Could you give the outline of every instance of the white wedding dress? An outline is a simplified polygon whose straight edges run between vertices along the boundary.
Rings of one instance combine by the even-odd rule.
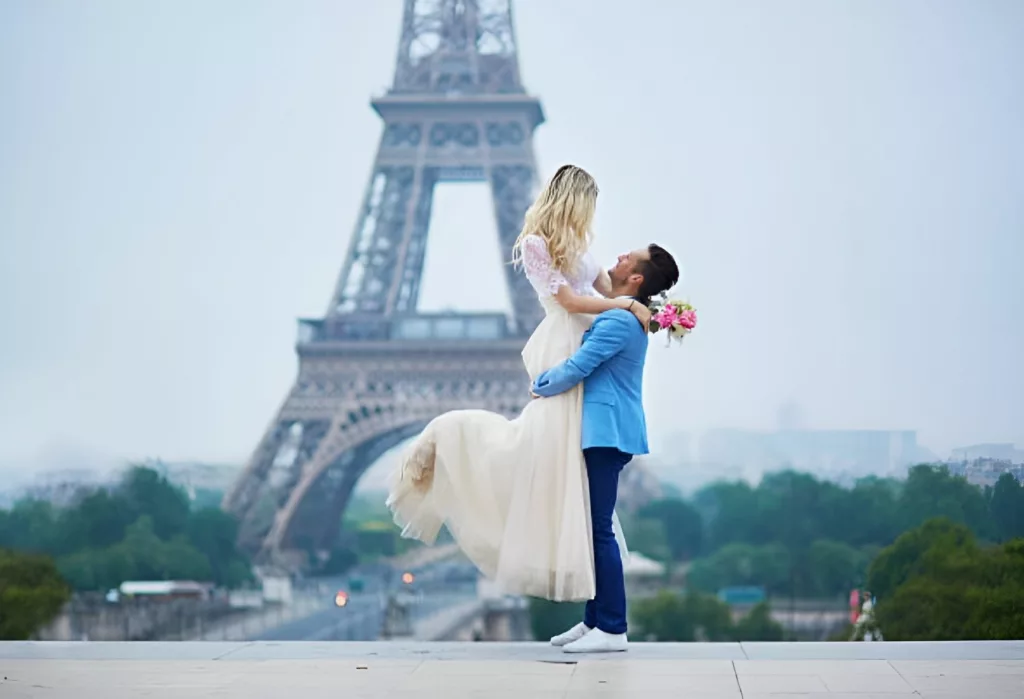
[[[593,599],[595,587],[588,481],[581,446],[582,385],[563,394],[530,402],[515,420],[482,410],[453,411],[434,418],[409,447],[392,479],[387,503],[404,536],[432,544],[444,524],[460,547],[480,570],[506,592],[561,601]],[[593,284],[600,270],[588,253],[581,258],[573,275],[563,275],[553,267],[544,240],[537,236],[526,236],[523,245],[523,267],[547,314],[521,352],[530,380],[575,353],[593,317],[569,314],[553,298],[560,285],[569,285],[578,294],[594,294]],[[626,555],[624,539],[616,517],[613,522],[622,553]]]

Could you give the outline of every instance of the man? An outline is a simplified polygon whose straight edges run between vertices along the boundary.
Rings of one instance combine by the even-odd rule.
[[[626,651],[627,647],[626,599],[621,556],[612,525],[620,471],[634,456],[648,453],[645,419],[642,402],[642,380],[649,333],[628,310],[617,309],[599,315],[584,336],[581,348],[569,359],[537,377],[532,387],[532,394],[539,398],[557,395],[583,382],[582,446],[588,474],[593,535],[596,594],[587,604],[584,620],[568,631],[551,639],[551,643],[570,653]],[[646,248],[620,256],[616,265],[609,272],[614,297],[632,297],[636,302],[649,305],[652,297],[670,289],[678,280],[678,267],[671,254],[653,243]]]

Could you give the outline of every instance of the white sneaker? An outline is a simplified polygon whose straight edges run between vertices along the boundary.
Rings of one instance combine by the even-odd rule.
[[[581,622],[567,631],[550,639],[551,646],[563,647],[584,637],[591,629]]]
[[[567,653],[587,653],[622,652],[627,650],[628,644],[626,634],[610,634],[594,628],[581,638],[564,646],[563,651]]]

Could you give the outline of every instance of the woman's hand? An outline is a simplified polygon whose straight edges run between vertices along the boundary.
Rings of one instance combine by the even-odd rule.
[[[631,312],[638,320],[646,331],[649,327],[652,315],[651,310],[644,304],[638,301],[631,299],[623,299],[624,303],[623,308]]]

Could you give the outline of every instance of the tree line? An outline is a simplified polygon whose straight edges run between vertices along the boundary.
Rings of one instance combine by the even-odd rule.
[[[193,507],[185,492],[156,471],[145,467],[132,467],[114,487],[86,489],[66,508],[42,500],[22,500],[8,510],[0,509],[0,549],[46,555],[53,558],[61,577],[76,591],[104,591],[118,587],[124,580],[151,580],[184,579],[212,582],[224,587],[236,587],[252,579],[249,559],[237,549],[237,521],[214,506]]]
[[[745,482],[716,482],[685,498],[669,498],[650,503],[622,522],[630,549],[686,571],[682,586],[666,575],[665,589],[654,597],[631,601],[631,623],[635,637],[667,641],[782,640],[783,629],[771,619],[768,604],[757,605],[746,616],[734,621],[728,606],[714,596],[722,587],[759,585],[773,598],[845,598],[852,589],[868,590],[878,601],[875,618],[888,640],[1006,639],[1024,637],[1024,598],[1020,593],[1024,567],[1024,487],[1008,473],[992,487],[979,488],[940,466],[918,465],[909,470],[906,480],[870,477],[846,487],[791,470],[767,475],[756,487]],[[582,607],[531,600],[531,618],[536,638],[547,638],[579,621]]]
[[[969,527],[946,518],[936,518],[898,537],[895,542],[880,553],[871,564],[867,578],[868,588],[879,600],[874,616],[887,641],[943,640],[1008,640],[1024,638],[1024,538],[1015,538],[998,545],[984,545]]]
[[[697,491],[691,498],[674,498],[652,502],[624,522],[629,548],[667,563],[688,563],[687,586],[711,594],[726,586],[751,585],[764,587],[770,595],[821,598],[841,596],[865,582],[869,564],[901,534],[936,517],[966,526],[980,542],[1004,542],[1024,535],[1024,490],[1014,477],[1005,473],[993,487],[980,488],[938,466],[921,465],[911,468],[905,481],[870,476],[847,488],[808,474],[789,471],[766,475],[756,487],[744,482],[718,482]]]

